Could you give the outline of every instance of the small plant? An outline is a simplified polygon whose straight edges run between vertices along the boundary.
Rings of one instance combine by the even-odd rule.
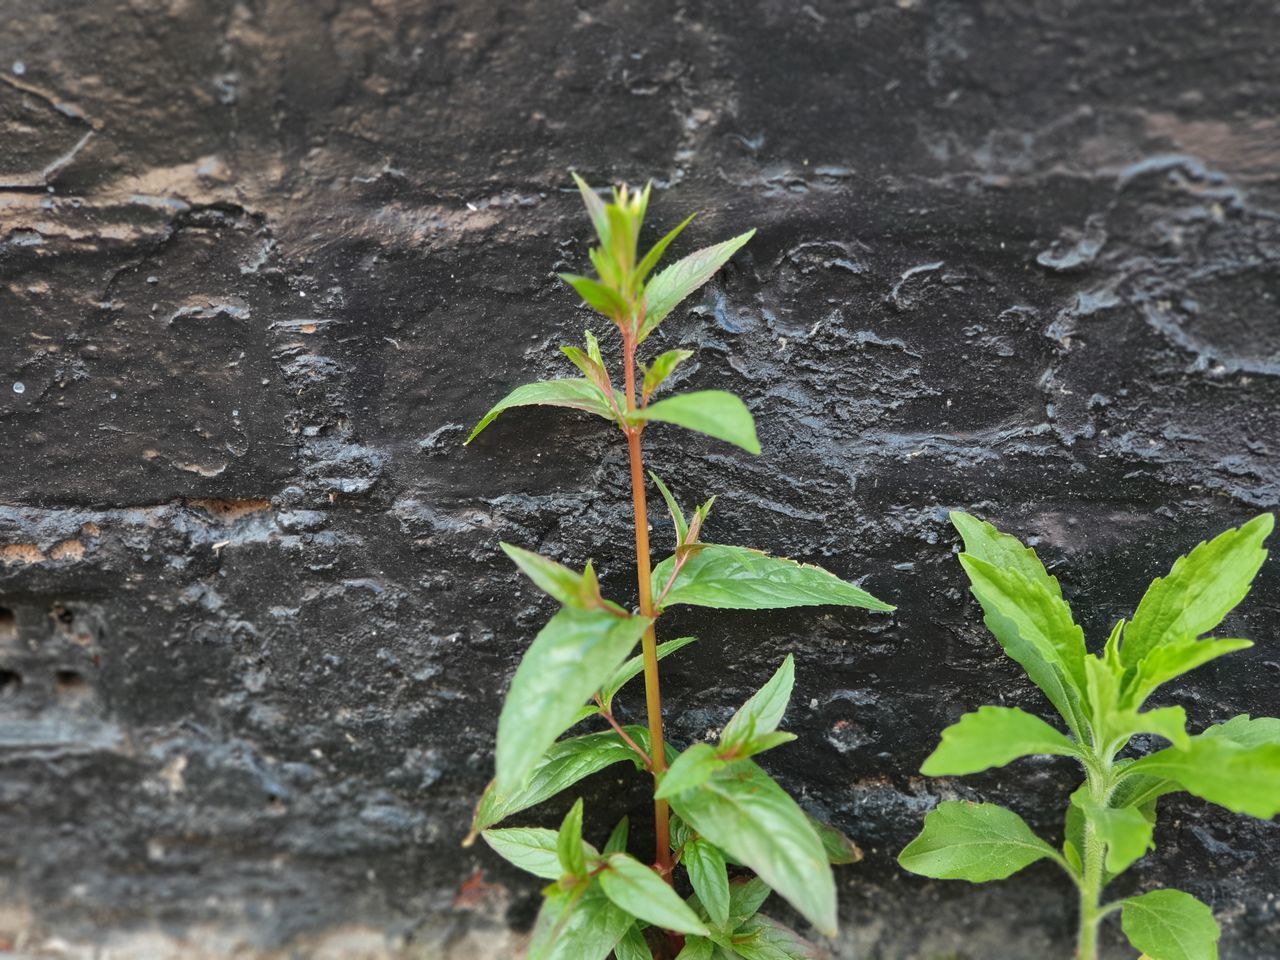
[[[1061,851],[1040,839],[1016,813],[990,803],[943,802],[927,815],[922,832],[899,855],[905,869],[928,877],[979,882],[1002,879],[1043,858],[1059,864],[1079,890],[1078,960],[1097,958],[1099,924],[1116,911],[1129,942],[1149,960],[1215,960],[1219,930],[1210,908],[1188,894],[1167,888],[1102,904],[1102,888],[1152,848],[1158,798],[1183,790],[1236,812],[1266,819],[1280,813],[1280,719],[1239,716],[1190,736],[1182,706],[1140,709],[1160,686],[1222,655],[1252,646],[1250,640],[1201,638],[1243,599],[1267,554],[1261,545],[1273,528],[1273,515],[1264,514],[1197,547],[1151,584],[1130,621],[1117,621],[1100,653],[1091,655],[1056,580],[1020,541],[962,512],[950,515],[966,546],[959,558],[990,629],[1009,656],[1018,662],[1059,712],[1070,735],[1017,708],[985,706],[943,731],[941,742],[920,768],[928,776],[968,775],[1031,755],[1074,756],[1084,766],[1085,783],[1070,796]],[[1142,757],[1122,756],[1132,737],[1144,734],[1159,736],[1172,745]]]
[[[618,426],[629,450],[639,610],[604,599],[590,562],[581,572],[507,543],[505,553],[562,608],[534,639],[515,674],[497,725],[496,776],[479,803],[472,826],[500,856],[550,881],[534,931],[528,960],[634,960],[678,953],[681,960],[788,958],[812,955],[799,937],[756,912],[772,888],[823,933],[835,933],[837,896],[829,863],[853,862],[857,850],[841,833],[812,821],[751,757],[795,738],[777,730],[791,695],[795,671],[791,656],[727,723],[716,744],[699,743],[678,754],[664,739],[658,661],[693,641],[687,637],[657,643],[655,625],[665,610],[678,604],[748,610],[836,604],[884,611],[892,608],[827,571],[745,548],[704,543],[701,536],[713,503],[708,499],[687,518],[662,480],[650,475],[670,511],[675,531],[674,554],[651,569],[642,434],[655,421],[681,426],[760,453],[753,419],[740,398],[720,390],[704,390],[654,398],[692,351],[673,348],[638,366],[637,350],[681,301],[708,281],[755,232],[702,249],[654,274],[653,270],[687,219],[637,259],[637,243],[651,191],[614,190],[608,204],[574,175],[601,245],[589,253],[599,279],[562,275],[589,306],[615,324],[621,336],[622,389],[615,388],[596,338],[587,331],[583,348],[561,348],[584,377],[526,384],[514,390],[479,420],[467,443],[509,407],[540,404],[570,407],[600,416]],[[628,854],[625,817],[599,850],[583,840],[580,797],[558,829],[493,827],[505,817],[543,801],[597,771],[626,759],[653,775],[656,849],[652,867]],[[614,698],[638,674],[644,675],[647,726],[621,725],[614,715]],[[684,868],[695,895],[683,900],[671,886],[676,865]],[[609,729],[560,739],[573,726],[595,717]],[[749,868],[755,877],[730,881],[728,864]]]

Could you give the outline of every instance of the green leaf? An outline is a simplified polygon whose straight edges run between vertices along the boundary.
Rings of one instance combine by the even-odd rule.
[[[500,547],[532,581],[542,590],[565,605],[582,609],[603,608],[606,602],[600,599],[597,580],[589,565],[582,574],[538,554],[503,542]],[[621,607],[615,604],[608,604],[616,613],[624,613]]]
[[[806,941],[793,931],[768,917],[757,915],[744,923],[735,933],[733,940],[733,952],[743,960],[817,960],[822,956],[814,945]]]
[[[1268,553],[1260,547],[1274,526],[1274,516],[1266,512],[1238,528],[1229,529],[1208,543],[1202,543],[1175,562],[1167,577],[1156,579],[1147,591],[1126,630],[1120,656],[1125,666],[1135,666],[1161,644],[1191,640],[1213,629],[1247,594],[1253,579]]]
[[[865,855],[853,840],[837,828],[806,814],[812,827],[818,835],[823,845],[830,863],[834,865],[850,864],[860,862]]]
[[[1053,596],[1062,597],[1061,587],[1057,579],[1049,574],[1033,550],[1023,544],[1016,538],[1000,531],[993,525],[961,511],[952,511],[948,517],[963,539],[966,553],[996,567],[1015,571]]]
[[[623,816],[616,825],[609,837],[603,850],[605,855],[626,851],[629,831],[629,817]]]
[[[751,760],[739,760],[714,773],[702,786],[671,797],[671,806],[688,825],[728,855],[753,870],[820,931],[833,936],[837,923],[834,879],[821,841],[803,812],[788,795]]]
[[[666,929],[688,934],[707,935],[709,931],[692,910],[654,870],[624,853],[618,853],[606,858],[606,868],[598,876],[601,888],[612,902],[635,917]]]
[[[768,555],[760,551],[734,546],[705,544],[700,551],[690,556],[663,600],[663,608],[683,604],[723,609],[770,609],[822,605],[843,605],[890,612],[895,608],[878,600],[862,589],[844,581],[822,568]],[[653,570],[654,600],[671,575],[676,558],[670,556]]]
[[[693,350],[673,349],[665,352],[656,357],[650,366],[644,370],[642,385],[642,396],[646,399],[673,373],[677,366],[685,360],[693,356]]]
[[[632,917],[614,905],[606,897],[595,882],[566,890],[556,885],[549,887],[535,924],[526,960],[605,960],[633,923]]]
[[[531,383],[516,388],[486,413],[471,432],[464,444],[468,444],[504,411],[514,407],[534,405],[545,405],[567,407],[591,413],[609,420],[616,420],[606,397],[599,388],[586,379],[564,379]]]
[[[1033,833],[1022,818],[1008,809],[989,803],[975,804],[962,801],[943,801],[926,816],[923,831],[899,854],[898,863],[910,872],[938,879],[961,879],[976,883],[1005,878],[1045,857],[1057,860],[1057,852]]]
[[[1241,639],[1220,639],[1210,638],[1202,640],[1171,641],[1156,647],[1140,661],[1126,690],[1125,702],[1132,706],[1139,706],[1163,683],[1187,673],[1220,656],[1252,647],[1252,641]]]
[[[753,454],[761,453],[753,419],[745,404],[736,396],[726,391],[716,390],[704,390],[674,395],[627,414],[634,421],[660,421],[674,424],[735,445]]]
[[[673,521],[677,536],[676,538],[677,546],[684,544],[687,538],[688,525],[682,511],[670,491],[656,473],[650,471],[649,476],[658,488],[667,506]]]
[[[789,703],[794,684],[794,657],[789,653],[779,668],[766,684],[743,704],[724,727],[720,740],[723,749],[731,751],[738,747],[748,747],[755,738],[776,730]]]
[[[767,884],[758,877],[752,877],[745,880],[735,880],[730,883],[730,926],[735,929],[756,913],[768,897],[771,891]]]
[[[1269,744],[1280,744],[1280,719],[1269,717],[1252,718],[1247,714],[1242,714],[1222,723],[1211,726],[1202,733],[1201,737],[1218,738],[1223,739],[1244,748],[1254,748]]]
[[[706,743],[695,743],[679,755],[661,776],[655,798],[668,799],[682,792],[699,787],[707,781],[715,772],[724,768],[728,763],[718,757],[716,748]]]
[[[681,863],[685,866],[693,889],[711,921],[718,928],[727,929],[730,912],[730,893],[727,869],[723,855],[714,845],[699,837],[685,844]]]
[[[715,274],[756,232],[752,230],[729,240],[698,250],[664,269],[653,278],[644,290],[645,316],[636,343],[642,342],[680,302],[711,279]]]
[[[601,700],[606,710],[611,710],[613,698],[624,685],[643,671],[643,654],[638,654],[625,662],[600,689]],[[695,641],[696,637],[681,637],[657,644],[656,651],[659,661]]]
[[[559,879],[562,874],[557,854],[557,832],[543,828],[509,828],[485,830],[481,835],[491,848],[510,863],[536,876],[548,879]]]
[[[614,948],[614,954],[615,960],[653,960],[652,954],[638,925],[632,925]]]
[[[715,960],[716,954],[716,946],[711,940],[700,937],[691,937],[686,939],[685,944],[681,951],[677,956],[675,960]]]
[[[636,274],[636,281],[642,283],[655,267],[670,244],[695,217],[696,213],[690,215],[683,221],[660,239],[644,256],[637,267]]]
[[[1173,781],[1186,791],[1234,812],[1247,814],[1262,819],[1269,819],[1280,813],[1280,742],[1270,741],[1246,745],[1222,735],[1208,732],[1191,738],[1185,749],[1172,746],[1141,759],[1126,768],[1125,776],[1153,776]]]
[[[630,315],[630,308],[626,301],[613,289],[604,283],[583,276],[560,272],[559,278],[574,289],[586,303],[599,313],[616,322]]]
[[[1091,820],[1107,848],[1105,866],[1112,876],[1119,874],[1154,847],[1153,838],[1154,819],[1146,816],[1141,809],[1132,806],[1122,807],[1105,807],[1086,802],[1080,805],[1086,817]]]
[[[522,787],[536,763],[558,737],[575,722],[579,708],[622,665],[651,620],[643,617],[617,616],[609,612],[565,607],[540,631],[517,668],[499,718],[496,748],[497,790],[508,794]]]
[[[1086,688],[1083,633],[1075,623],[1065,602],[1044,586],[1013,569],[1000,568],[975,556],[961,553],[959,559],[971,582],[971,591],[984,609],[984,622],[1011,658],[1019,663],[1060,712],[1077,738],[1081,735],[1084,721],[1080,701]]]
[[[1210,908],[1191,895],[1166,888],[1122,901],[1122,927],[1131,945],[1154,960],[1217,960],[1220,930]]]
[[[583,801],[579,797],[564,818],[557,837],[557,858],[566,875],[580,877],[586,874],[586,853],[584,846],[582,831],[583,813]]]
[[[964,715],[959,721],[943,731],[940,744],[922,765],[921,772],[929,776],[947,776],[971,774],[993,767],[1000,767],[1018,758],[1033,755],[1077,756],[1078,749],[1067,737],[1042,720],[1017,708],[982,706],[978,711]]]
[[[473,819],[472,836],[516,813],[536,805],[587,777],[618,762],[629,761],[641,769],[641,761],[614,731],[604,731],[567,739],[554,744],[545,754],[536,760],[526,783],[518,790],[505,792],[497,789],[496,783],[491,783],[480,800]],[[642,725],[629,725],[623,729],[644,749],[649,749],[648,730]]]
[[[1155,734],[1168,740],[1176,746],[1186,748],[1190,739],[1186,731],[1186,713],[1181,706],[1173,706],[1142,712],[1127,709],[1113,712],[1108,716],[1104,742],[1120,741],[1119,747],[1135,734]]]
[[[572,174],[590,218],[596,230],[602,246],[606,248],[610,245],[608,222],[605,210],[605,204],[599,195],[574,171]]]

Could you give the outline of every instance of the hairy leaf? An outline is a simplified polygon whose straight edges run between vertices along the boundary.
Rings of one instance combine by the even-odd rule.
[[[1154,824],[1153,818],[1146,816],[1142,810],[1133,806],[1123,807],[1103,807],[1087,802],[1081,806],[1086,817],[1094,823],[1100,837],[1107,846],[1105,865],[1111,875],[1118,875],[1155,846],[1152,840]]]
[[[794,684],[794,657],[789,653],[779,668],[767,683],[739,708],[723,729],[720,739],[722,748],[732,751],[736,747],[748,747],[756,738],[776,730],[789,703]]]
[[[615,416],[605,395],[596,386],[586,379],[565,379],[561,380],[535,382],[518,387],[491,408],[473,429],[464,444],[468,444],[504,411],[518,406],[543,405],[567,407],[591,413],[609,420],[614,420]]]
[[[895,608],[878,600],[862,589],[844,581],[822,568],[768,555],[760,551],[734,546],[707,544],[686,561],[675,581],[663,600],[663,607],[685,604],[723,609],[770,609],[818,605],[844,605],[889,612]],[[673,556],[661,562],[653,571],[654,599],[670,577],[675,563]]]
[[[1042,720],[1017,708],[982,706],[978,711],[967,714],[943,732],[940,744],[922,765],[921,772],[929,776],[964,775],[1007,764],[1013,760],[1030,755],[1076,756],[1078,748],[1064,735]]]
[[[510,863],[534,875],[547,879],[558,879],[563,873],[557,855],[557,831],[541,828],[506,828],[485,830],[481,835],[491,848]]]
[[[756,232],[751,230],[729,240],[699,250],[669,266],[654,276],[644,291],[645,316],[636,341],[643,342],[682,300],[706,283]]]
[[[642,762],[614,731],[604,731],[567,739],[556,743],[535,761],[527,781],[519,790],[501,792],[494,782],[489,785],[477,806],[472,825],[473,835],[514,814],[538,804],[602,769],[619,762],[630,761],[639,768]],[[648,731],[644,726],[630,725],[624,728],[630,737],[646,751],[649,747]]]
[[[1131,945],[1154,960],[1217,960],[1220,929],[1209,907],[1189,894],[1165,888],[1124,900],[1122,907],[1122,928]]]
[[[672,396],[631,412],[627,415],[634,421],[662,421],[693,430],[738,446],[750,453],[759,455],[761,451],[752,416],[741,399],[726,391],[716,390],[702,390]]]
[[[537,635],[516,671],[500,715],[496,746],[497,790],[509,794],[521,788],[537,762],[559,736],[575,722],[580,706],[622,665],[651,620],[643,617],[617,616],[609,612],[565,607]]]
[[[601,887],[611,901],[633,916],[663,928],[687,934],[706,935],[710,932],[692,910],[654,870],[624,853],[616,853],[607,858],[606,867],[598,876]]]
[[[763,770],[750,760],[739,760],[714,773],[703,785],[671,797],[671,806],[687,824],[734,859],[751,868],[819,930],[833,936],[836,926],[836,906],[834,881],[823,844],[801,809]]]
[[[1135,666],[1161,644],[1191,640],[1213,629],[1244,597],[1267,554],[1261,545],[1274,527],[1274,516],[1266,512],[1238,528],[1229,529],[1207,543],[1201,543],[1188,554],[1178,559],[1166,577],[1156,579],[1147,591],[1126,630],[1119,657],[1125,666]]]
[[[974,804],[962,801],[943,801],[926,816],[922,832],[901,852],[897,862],[908,871],[937,879],[961,879],[976,883],[1005,878],[1045,857],[1057,858],[1056,851],[1033,833],[1022,818],[1008,809],[990,803]]]
[[[984,622],[1011,658],[1019,663],[1055,706],[1077,738],[1081,737],[1085,722],[1081,702],[1086,686],[1084,659],[1085,651],[1082,631],[1073,621],[1070,610],[1062,599],[1015,570],[1004,570],[969,554],[961,554],[959,559],[971,582],[971,590],[985,611]]]
[[[952,524],[962,536],[967,554],[1000,568],[1016,571],[1028,580],[1044,589],[1052,596],[1063,597],[1058,580],[1049,574],[1033,550],[1023,544],[1016,538],[1000,531],[993,525],[963,512],[953,511],[949,515]]]
[[[1202,640],[1171,641],[1156,647],[1140,661],[1126,690],[1125,702],[1133,706],[1140,706],[1161,684],[1185,674],[1218,657],[1253,646],[1252,641],[1241,639],[1219,639],[1209,638]]]
[[[1174,745],[1137,761],[1126,769],[1126,774],[1158,777],[1172,781],[1188,792],[1233,811],[1268,820],[1280,813],[1280,742],[1273,741],[1244,745],[1227,737],[1207,732],[1191,739],[1184,750]]]

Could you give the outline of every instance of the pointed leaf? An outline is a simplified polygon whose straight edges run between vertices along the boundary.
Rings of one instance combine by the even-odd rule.
[[[1220,929],[1209,907],[1190,895],[1177,890],[1163,889],[1123,900],[1122,909],[1122,927],[1131,945],[1154,960],[1217,960]]]
[[[1109,742],[1117,739],[1121,746],[1132,736],[1138,734],[1153,734],[1163,737],[1178,747],[1187,748],[1190,739],[1186,731],[1186,714],[1183,707],[1173,706],[1142,712],[1131,710],[1118,710],[1109,715],[1104,739]]]
[[[518,667],[499,718],[496,749],[497,789],[502,793],[512,793],[523,786],[536,763],[560,735],[574,723],[580,706],[622,665],[651,620],[643,617],[620,617],[608,612],[564,607],[538,634]]]
[[[1208,543],[1201,543],[1188,554],[1178,559],[1167,576],[1154,581],[1146,593],[1126,630],[1120,656],[1125,666],[1135,666],[1161,644],[1194,639],[1213,629],[1247,594],[1253,579],[1268,553],[1261,546],[1274,527],[1274,516],[1266,512],[1238,528],[1229,529]]]
[[[686,938],[685,944],[675,960],[716,960],[716,946],[713,941],[700,937]]]
[[[797,804],[751,760],[740,760],[713,774],[702,786],[671,797],[671,806],[687,824],[729,856],[751,868],[819,930],[833,936],[836,926],[836,905],[834,881],[822,842]]]
[[[585,302],[600,314],[616,322],[630,315],[630,307],[618,293],[604,283],[583,276],[565,273],[560,273],[559,278],[574,289]]]
[[[693,356],[693,350],[673,349],[660,354],[644,372],[642,384],[642,396],[646,401],[674,371],[680,363]]]
[[[667,799],[685,791],[701,786],[717,771],[725,767],[727,763],[716,755],[716,750],[712,745],[705,743],[695,743],[677,757],[661,776],[659,786],[654,796],[659,799]]]
[[[695,217],[696,213],[690,215],[683,221],[660,239],[645,255],[637,266],[636,275],[636,282],[643,282],[657,265],[666,249],[671,243]]]
[[[731,393],[719,390],[704,390],[680,394],[658,401],[628,414],[634,421],[660,421],[674,424],[735,445],[753,454],[760,454],[761,450],[752,416],[743,401]]]
[[[489,785],[477,806],[472,825],[472,837],[509,816],[538,804],[591,775],[617,762],[630,761],[640,769],[640,760],[613,730],[566,739],[555,744],[535,762],[527,782],[518,791],[500,792],[494,782]],[[623,727],[630,737],[645,750],[649,749],[648,728],[638,725]]]
[[[720,740],[722,749],[732,750],[736,747],[748,747],[755,738],[776,730],[789,703],[794,684],[794,657],[788,653],[782,664],[768,682],[739,708],[723,729]]]
[[[557,856],[564,873],[571,876],[583,876],[586,872],[586,854],[584,847],[582,831],[583,815],[583,802],[580,797],[570,809],[562,823],[557,836]]]
[[[1052,595],[1061,598],[1061,589],[1058,580],[1049,574],[1033,550],[1023,544],[1016,538],[1000,531],[993,525],[961,511],[952,511],[948,517],[963,539],[966,553],[997,567],[1016,571],[1033,583],[1039,585]]]
[[[653,960],[652,954],[639,927],[633,924],[615,947],[614,952],[615,960]]]
[[[1085,720],[1080,702],[1086,688],[1083,633],[1075,623],[1065,602],[1041,584],[1029,579],[1014,569],[999,568],[975,556],[961,554],[959,559],[971,582],[971,591],[984,610],[984,622],[1008,654],[1024,668],[1032,680],[1042,689],[1077,736],[1081,735]]]
[[[959,721],[943,731],[940,744],[921,767],[921,772],[929,776],[950,776],[970,774],[993,767],[999,767],[1019,758],[1032,755],[1077,756],[1078,749],[1067,737],[1042,720],[1017,708],[982,706],[978,711],[964,715]]]
[[[794,931],[768,917],[757,915],[746,922],[735,934],[733,940],[733,952],[743,960],[818,960],[822,955],[815,945],[805,940]]]
[[[517,867],[545,879],[559,879],[563,873],[557,854],[557,831],[542,828],[508,828],[486,830],[480,835],[495,852]]]
[[[605,211],[605,203],[599,196],[575,171],[572,175],[603,247],[609,247],[608,221]]]
[[[899,854],[898,863],[910,872],[938,879],[960,879],[975,883],[1006,878],[1033,863],[1046,857],[1057,859],[1057,852],[1033,833],[1022,818],[1008,809],[990,803],[974,804],[962,801],[943,801],[926,816],[923,831]]]
[[[643,654],[638,654],[625,662],[600,689],[601,700],[606,710],[612,710],[612,700],[623,686],[643,671]],[[659,644],[655,647],[659,661],[696,640],[694,636],[673,639]]]
[[[677,546],[684,544],[687,538],[688,526],[683,513],[670,491],[656,473],[650,471],[649,476],[658,488],[667,506],[675,527],[677,538]]]
[[[706,935],[710,932],[693,911],[654,870],[624,853],[618,853],[606,858],[606,868],[597,877],[602,889],[612,902],[633,916],[662,928],[687,934]]]
[[[732,546],[708,544],[687,560],[663,601],[663,607],[685,604],[723,609],[769,609],[821,605],[843,605],[890,612],[893,607],[878,600],[862,589],[844,581],[822,568],[768,555],[760,551]],[[652,575],[655,597],[670,577],[675,560],[669,557],[655,568]]]
[[[593,576],[575,571],[539,554],[502,542],[501,548],[532,581],[542,590],[565,605],[584,609],[601,607]],[[616,605],[612,605],[617,612],[624,612]]]
[[[745,880],[735,880],[730,882],[730,926],[735,929],[756,913],[771,893],[770,888],[758,877],[752,877]]]
[[[606,855],[626,851],[629,831],[629,817],[623,816],[609,836],[602,853]]]
[[[646,287],[644,292],[645,314],[637,341],[642,342],[680,302],[711,279],[715,274],[756,232],[752,230],[728,240],[696,251],[659,272]]]
[[[850,864],[860,862],[864,856],[863,852],[856,843],[840,830],[811,816],[807,815],[810,823],[822,842],[830,863],[834,865]]]
[[[549,888],[535,924],[526,960],[605,960],[633,923],[632,917],[609,901],[595,882],[568,890],[555,886]]]
[[[698,837],[685,845],[681,862],[687,870],[692,887],[712,923],[720,929],[726,929],[729,921],[730,901],[730,891],[727,870],[723,854],[712,844]]]
[[[1252,641],[1241,639],[1211,639],[1172,641],[1157,646],[1139,662],[1126,695],[1126,702],[1134,706],[1139,706],[1161,685],[1172,679],[1185,674],[1220,656],[1252,647]]]
[[[463,445],[468,444],[505,410],[515,407],[533,405],[545,405],[567,407],[591,413],[609,420],[615,419],[606,397],[596,386],[586,379],[566,379],[560,380],[535,382],[518,387],[487,412],[474,428]]]

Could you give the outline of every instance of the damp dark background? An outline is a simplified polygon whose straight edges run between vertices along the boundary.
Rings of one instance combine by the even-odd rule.
[[[900,605],[895,616],[829,609],[743,615],[679,611],[664,630],[701,639],[665,666],[670,737],[683,745],[719,724],[792,651],[798,688],[785,722],[801,739],[765,760],[806,809],[848,831],[867,859],[838,871],[844,929],[833,955],[870,960],[1023,960],[1071,953],[1072,894],[1051,865],[984,888],[905,876],[892,861],[939,796],[981,797],[1010,805],[1053,840],[1076,773],[1068,761],[1027,760],[992,775],[931,782],[915,772],[943,726],[984,702],[1048,707],[985,631],[966,592],[946,511],[965,507],[1029,539],[1061,579],[1094,646],[1173,559],[1204,537],[1278,504],[1280,438],[1280,22],[1274,2],[545,2],[2,0],[0,81],[0,938],[11,951],[116,949],[112,956],[512,957],[536,907],[539,883],[460,839],[490,771],[498,705],[523,648],[553,608],[497,551],[500,538],[579,564],[593,557],[614,597],[633,590],[625,454],[607,424],[567,410],[513,411],[465,450],[464,433],[492,402],[520,382],[571,373],[556,351],[589,325],[618,345],[553,274],[587,269],[588,226],[567,171],[597,183],[654,181],[650,237],[698,209],[677,254],[754,226],[760,234],[717,279],[667,320],[655,344],[697,350],[679,385],[733,389],[754,411],[765,451],[759,458],[661,424],[646,434],[651,461],[685,501],[719,495],[707,536],[820,563]],[[1158,848],[1120,881],[1117,893],[1176,884],[1211,902],[1224,929],[1223,960],[1280,957],[1280,829],[1179,797],[1163,801]],[[1197,727],[1241,712],[1280,713],[1280,563],[1273,559],[1223,632],[1260,641],[1171,689]],[[647,806],[641,777],[611,771],[585,784],[590,833],[630,809],[642,838]],[[654,515],[656,550],[669,544],[670,523]],[[627,718],[642,716],[636,689],[620,698]],[[533,818],[557,822],[567,798]],[[1107,957],[1130,957],[1111,931]]]

